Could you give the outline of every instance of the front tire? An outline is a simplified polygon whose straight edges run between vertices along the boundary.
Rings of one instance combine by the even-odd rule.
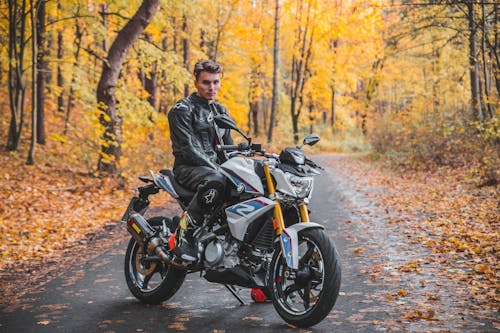
[[[125,257],[124,269],[127,285],[132,294],[143,303],[150,304],[158,304],[171,298],[181,286],[186,276],[187,272],[165,264],[159,261],[146,263],[140,260],[144,254],[144,250],[134,238],[131,238],[128,244]],[[172,224],[171,219],[163,217],[153,217],[147,220],[153,228],[157,228],[163,225],[163,219],[169,229],[176,228]]]
[[[281,247],[275,251],[271,264],[268,283],[271,291],[271,297],[275,308],[279,315],[289,324],[302,328],[310,327],[320,322],[329,314],[335,303],[339,292],[341,280],[341,270],[337,252],[334,243],[322,229],[307,229],[300,232],[298,236],[299,244],[299,270],[293,273],[287,265],[282,253]]]

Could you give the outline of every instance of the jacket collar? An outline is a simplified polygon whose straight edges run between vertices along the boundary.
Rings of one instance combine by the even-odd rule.
[[[190,95],[190,99],[194,102],[192,103],[204,104],[208,106],[209,105],[208,100],[207,100],[204,98],[199,96],[195,93],[193,93]]]

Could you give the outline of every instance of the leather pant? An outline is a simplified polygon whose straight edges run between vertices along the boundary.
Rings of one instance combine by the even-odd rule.
[[[185,187],[195,192],[194,196],[191,200],[187,208],[187,212],[197,225],[201,225],[203,221],[203,216],[210,213],[223,202],[226,188],[226,177],[219,172],[219,171],[209,167],[201,166],[194,167],[190,166],[181,165],[175,167],[173,170],[177,181]]]

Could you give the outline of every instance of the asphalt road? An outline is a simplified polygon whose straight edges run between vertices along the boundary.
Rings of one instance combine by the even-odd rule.
[[[25,295],[14,305],[0,309],[0,332],[164,332],[177,331],[200,332],[267,332],[300,331],[287,325],[276,313],[271,303],[252,303],[248,289],[241,289],[241,295],[248,303],[243,306],[221,285],[209,283],[195,274],[189,275],[177,294],[162,305],[150,306],[139,303],[128,291],[123,274],[123,265],[126,242],[120,242],[109,251],[89,261],[70,267],[63,273],[35,291]],[[363,214],[376,211],[376,207],[359,190],[339,177],[332,169],[328,168],[317,180],[311,208],[311,220],[321,223],[334,240],[341,257],[342,269],[342,285],[340,295],[333,310],[325,320],[310,329],[301,331],[326,332],[347,332],[406,331],[419,332],[434,329],[451,329],[466,332],[486,327],[455,321],[409,321],[401,320],[411,304],[391,301],[386,297],[412,282],[410,277],[388,280],[374,279],[370,272],[370,268],[387,260],[403,260],[405,250],[414,255],[426,255],[420,250],[404,247],[406,236],[383,227],[384,215],[368,219]],[[441,286],[439,292],[444,297],[451,293]],[[317,157],[319,162],[326,162],[326,157]],[[364,251],[369,251],[371,255],[359,255]],[[434,292],[430,284],[428,292]],[[363,223],[371,223],[369,228]]]

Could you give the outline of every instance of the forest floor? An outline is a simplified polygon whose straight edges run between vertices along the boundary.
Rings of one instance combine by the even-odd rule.
[[[468,305],[488,316],[497,314],[500,303],[500,268],[499,264],[500,224],[499,187],[478,187],[465,169],[436,168],[432,171],[400,171],[385,167],[381,161],[374,161],[362,155],[342,155],[334,159],[327,159],[329,166],[375,202],[383,215],[389,217],[388,224],[398,226],[408,237],[408,246],[425,246],[434,256],[423,258],[417,258],[390,270],[382,265],[367,266],[364,272],[372,281],[395,278],[405,274],[417,274],[426,265],[431,264],[440,266],[439,274],[433,278],[444,281],[455,280],[465,287],[455,291],[468,299]],[[50,163],[27,167],[22,160],[13,155],[3,154],[0,158],[0,275],[0,288],[7,301],[11,295],[27,292],[38,275],[58,275],[70,263],[79,260],[76,254],[87,253],[87,258],[100,253],[102,249],[124,240],[128,236],[115,231],[117,223],[139,183],[136,179],[129,179],[124,185],[114,179],[98,178],[77,168],[63,167]],[[409,321],[437,320],[433,308],[423,307],[406,311],[405,319]],[[402,289],[393,295],[386,295],[386,299],[399,304],[402,299],[412,297],[411,290]],[[370,249],[358,247],[353,250],[358,257],[369,256]],[[367,221],[379,213],[367,211],[362,213]],[[169,202],[168,197],[157,197],[154,202]],[[24,284],[14,283],[20,277],[24,277]],[[427,301],[432,302],[435,295],[427,295]],[[418,282],[424,287],[427,282],[423,279]],[[500,330],[498,319],[493,324]]]

